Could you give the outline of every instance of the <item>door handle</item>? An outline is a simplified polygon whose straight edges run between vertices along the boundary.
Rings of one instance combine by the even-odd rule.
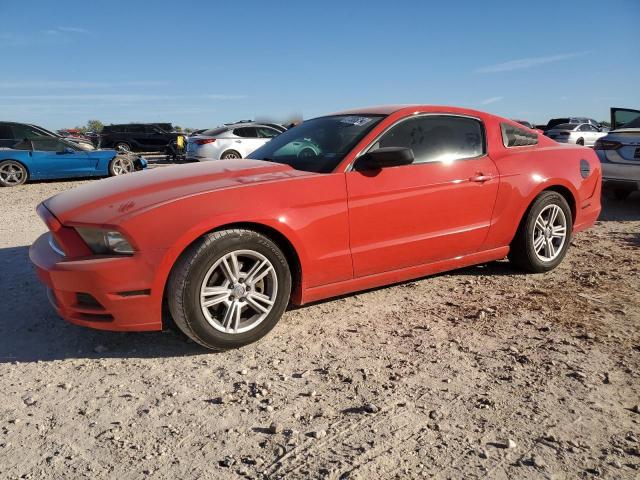
[[[239,140],[234,141],[237,143],[241,143],[243,141]]]
[[[473,182],[482,183],[489,181],[493,179],[493,175],[485,175],[481,173],[479,173],[476,175],[471,177],[469,180]]]

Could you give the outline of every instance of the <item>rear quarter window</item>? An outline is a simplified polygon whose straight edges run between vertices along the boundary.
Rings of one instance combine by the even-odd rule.
[[[505,123],[501,123],[501,129],[504,147],[530,146],[538,144],[538,135],[534,132]]]

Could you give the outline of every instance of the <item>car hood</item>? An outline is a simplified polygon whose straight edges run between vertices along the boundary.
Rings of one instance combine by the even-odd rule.
[[[120,219],[157,206],[194,195],[231,188],[239,188],[260,183],[285,180],[290,178],[317,174],[295,170],[287,165],[255,160],[238,159],[224,160],[157,168],[96,181],[59,194],[45,201],[46,208],[54,214],[62,224],[69,225],[83,224],[106,225],[117,223]]]

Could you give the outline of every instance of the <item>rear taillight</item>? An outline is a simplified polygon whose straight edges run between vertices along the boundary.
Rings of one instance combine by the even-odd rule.
[[[197,139],[196,141],[195,139],[195,144],[199,145],[203,145],[213,143],[217,140],[215,139]]]
[[[597,140],[594,145],[594,149],[599,150],[614,150],[618,149],[622,147],[621,143],[616,141],[602,140]]]

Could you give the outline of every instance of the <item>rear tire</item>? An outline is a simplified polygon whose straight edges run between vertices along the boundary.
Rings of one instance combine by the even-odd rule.
[[[1,162],[0,163],[0,186],[5,187],[10,187],[24,184],[28,178],[28,173],[26,167],[19,162],[12,160],[6,160]]]
[[[565,256],[571,240],[571,234],[573,226],[571,210],[565,198],[559,193],[552,191],[545,191],[538,195],[527,211],[511,244],[511,248],[508,256],[511,262],[525,270],[536,273],[540,273],[552,270],[559,265]]]
[[[278,323],[288,304],[291,290],[291,275],[285,256],[275,243],[266,237],[254,231],[241,229],[232,229],[214,232],[201,237],[184,252],[173,267],[167,286],[166,295],[170,313],[177,327],[192,340],[209,349],[219,351],[240,347],[255,342],[264,336]]]
[[[222,154],[220,158],[223,159],[241,159],[242,157],[239,152],[238,152],[234,150],[227,150]]]
[[[128,143],[124,142],[117,142],[114,146],[114,147],[116,151],[129,152],[131,151],[131,147]]]
[[[578,145],[584,146],[584,140],[585,139],[581,138],[577,140],[576,143]]]
[[[634,190],[622,188],[617,188],[613,190],[613,192],[614,198],[619,201],[625,201],[630,195],[633,191]]]

